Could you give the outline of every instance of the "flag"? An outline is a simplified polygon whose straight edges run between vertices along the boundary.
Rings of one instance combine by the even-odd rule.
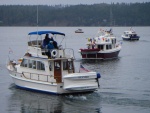
[[[79,72],[83,72],[81,73],[85,72],[89,72],[91,71],[85,68],[81,65],[80,66]]]

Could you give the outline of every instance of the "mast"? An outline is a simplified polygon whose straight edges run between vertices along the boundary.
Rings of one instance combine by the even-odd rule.
[[[38,44],[38,36],[39,38],[38,31],[38,2],[37,5],[37,46]],[[37,57],[38,55],[38,46],[37,48]]]
[[[110,8],[110,26],[113,26],[113,19],[112,8]]]
[[[37,5],[37,32],[38,30],[38,3]]]

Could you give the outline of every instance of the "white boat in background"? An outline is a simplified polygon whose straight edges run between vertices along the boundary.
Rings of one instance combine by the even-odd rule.
[[[78,29],[74,32],[77,33],[84,33],[82,29]]]
[[[125,31],[124,30],[124,34],[121,36],[123,40],[139,40],[140,36],[138,36],[136,32],[131,28],[129,29],[131,30]]]
[[[65,35],[64,33],[53,31],[34,31],[36,32],[31,32],[28,34],[29,36],[28,46],[27,51],[22,58],[19,59],[18,62],[14,60],[10,60],[10,57],[6,66],[9,72],[9,73],[13,80],[16,85],[17,86],[21,88],[26,89],[44,92],[58,94],[78,93],[85,92],[92,92],[99,88],[99,82],[100,74],[96,72],[91,72],[87,71],[83,72],[75,72],[74,59],[74,54],[73,49],[65,48],[61,47],[60,45],[57,49],[53,49],[51,52],[51,58],[48,58],[47,53],[46,55],[47,49],[42,49],[41,46],[43,39],[43,35],[47,34],[51,34],[58,38],[59,38],[60,43],[61,36],[63,41]],[[36,36],[35,38],[33,37]]]
[[[121,43],[116,41],[118,40],[117,39],[113,34],[111,29],[108,31],[106,31],[101,29],[97,32],[99,33],[92,39],[93,38],[88,38],[88,41],[86,45],[87,45],[87,48],[79,49],[79,53],[81,54],[82,59],[110,59],[117,58],[119,53],[121,49]]]

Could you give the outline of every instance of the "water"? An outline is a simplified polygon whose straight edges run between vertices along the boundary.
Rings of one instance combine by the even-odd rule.
[[[59,96],[34,92],[24,90],[16,88],[5,67],[6,62],[10,49],[13,53],[14,58],[18,58],[23,55],[27,48],[26,42],[27,42],[27,33],[38,29],[35,27],[0,27],[0,52],[1,50],[0,59],[0,113],[63,113],[111,113],[150,113],[150,49],[150,27],[135,27],[133,28],[141,37],[139,41],[134,41],[132,42],[128,41],[124,41],[120,38],[123,31],[129,29],[129,27],[114,27],[113,30],[114,34],[117,36],[119,41],[122,41],[122,49],[119,55],[119,59],[107,60],[91,60],[89,61],[85,60],[81,60],[80,54],[78,53],[78,49],[85,48],[86,38],[90,38],[94,37],[99,27],[80,27],[85,32],[82,34],[75,34],[74,31],[79,27],[39,27],[38,30],[54,30],[59,31],[65,33],[67,38],[66,43],[67,47],[70,47],[74,49],[76,61],[75,62],[76,71],[78,71],[80,64],[92,71],[96,71],[101,73],[100,85],[100,89],[96,92],[88,94],[71,95],[67,95]],[[104,29],[110,29],[105,27]]]

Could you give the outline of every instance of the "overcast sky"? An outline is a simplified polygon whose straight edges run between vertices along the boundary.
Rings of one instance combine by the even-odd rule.
[[[150,0],[0,0],[0,5],[38,5],[36,4],[41,5],[60,5],[58,4],[67,5],[67,4],[70,5],[85,4],[90,4],[105,3],[118,3],[116,2],[123,3],[121,2],[128,3],[133,3],[140,2],[138,3],[146,2],[150,2]]]

